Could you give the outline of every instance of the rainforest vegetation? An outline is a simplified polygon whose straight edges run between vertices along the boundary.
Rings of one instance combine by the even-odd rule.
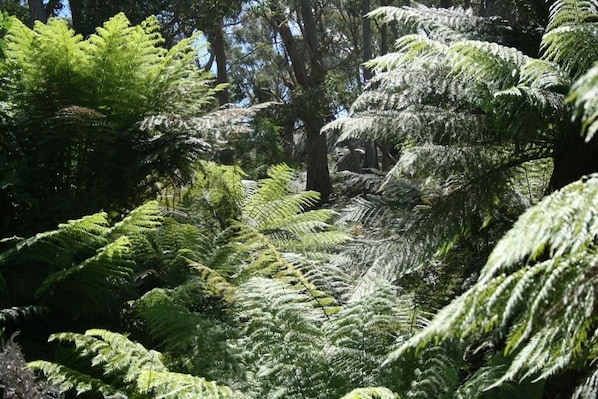
[[[598,0],[431,0],[420,3],[388,0],[197,1],[0,0],[0,395],[4,398],[291,398],[598,399]]]

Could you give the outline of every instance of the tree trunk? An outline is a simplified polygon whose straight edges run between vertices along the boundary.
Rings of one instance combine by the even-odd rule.
[[[372,59],[372,39],[371,22],[367,15],[370,11],[370,0],[362,0],[362,27],[363,49],[363,57],[364,63]],[[363,77],[365,83],[372,78],[372,73],[370,69],[364,66],[363,71]]]
[[[228,76],[224,34],[223,29],[224,29],[222,20],[221,19],[214,29],[211,36],[211,47],[215,58],[217,69],[217,83],[228,83],[229,81]],[[217,93],[217,98],[220,105],[228,104],[230,101],[229,92],[227,88]]]
[[[598,171],[598,141],[595,136],[590,142],[586,143],[584,138],[579,133],[580,129],[578,123],[569,130],[574,133],[564,135],[561,139],[557,141],[553,157],[553,172],[549,184],[548,191],[551,192],[558,190],[566,185],[579,179],[583,176]]]
[[[326,136],[319,133],[324,124],[324,120],[319,118],[314,118],[305,123],[306,137],[306,143],[307,157],[306,161],[307,175],[307,180],[306,189],[316,191],[320,193],[320,202],[326,202],[332,191],[332,186],[330,181],[327,154]]]
[[[300,5],[301,19],[303,23],[302,31],[307,57],[304,57],[296,42],[287,20],[281,15],[275,15],[272,21],[282,40],[291,62],[294,75],[303,92],[301,101],[295,104],[298,108],[297,113],[299,117],[304,123],[306,135],[306,147],[307,155],[306,159],[307,179],[306,189],[318,191],[322,202],[326,202],[332,191],[332,185],[330,180],[328,164],[326,137],[319,132],[326,122],[329,114],[328,103],[323,87],[325,82],[326,72],[317,35],[318,31],[310,0],[301,0]]]
[[[362,0],[362,13],[363,57],[363,61],[366,62],[372,59],[372,44],[371,23],[370,19],[366,17],[370,10],[370,0]],[[364,168],[378,169],[379,165],[378,164],[377,147],[373,139],[367,139],[365,145],[365,151]],[[364,66],[363,72],[364,83],[372,78],[372,71]]]
[[[29,15],[30,23],[30,27],[33,27],[35,21],[40,21],[46,24],[47,20],[46,11],[43,4],[43,0],[28,0]]]
[[[83,14],[84,16],[83,7],[83,0],[69,0],[69,3],[71,11],[72,25],[75,32],[82,34],[84,29]]]

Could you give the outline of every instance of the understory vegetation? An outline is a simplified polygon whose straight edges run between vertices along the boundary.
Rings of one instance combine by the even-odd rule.
[[[220,68],[215,79],[198,55],[205,41],[200,34],[165,36],[167,10],[135,24],[119,12],[90,35],[77,34],[63,18],[52,18],[29,27],[15,17],[0,13],[0,339],[0,391],[4,398],[297,398],[598,399],[598,83],[598,0],[557,0],[546,5],[521,1],[493,16],[464,4],[390,5],[386,1],[370,13],[369,2],[361,3],[367,21],[397,36],[393,48],[379,44],[381,56],[365,58],[366,82],[343,82],[347,65],[359,66],[363,60],[332,59],[323,50],[343,42],[339,36],[318,45],[307,29],[324,21],[342,31],[331,10],[305,0],[294,4],[300,26],[289,28],[284,3],[239,6],[239,10],[263,21],[234,32],[238,44],[269,30],[280,39],[237,59],[257,57],[242,79],[236,65],[229,68],[238,81],[225,82]],[[268,75],[252,76],[263,59],[286,63],[294,82],[282,80],[280,97],[267,87]],[[313,151],[319,144],[333,171]],[[207,31],[217,43],[219,26]],[[231,19],[232,5],[218,20]],[[300,51],[310,62],[297,65]],[[285,50],[281,59],[266,50]],[[306,140],[288,147],[302,133]],[[324,68],[339,60],[338,69]]]

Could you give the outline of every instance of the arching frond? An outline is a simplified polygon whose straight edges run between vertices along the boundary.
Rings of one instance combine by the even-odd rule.
[[[311,298],[294,289],[288,284],[278,280],[254,278],[239,286],[238,295],[238,315],[244,326],[244,334],[237,344],[248,349],[244,351],[244,356],[256,375],[259,395],[275,398],[298,398],[302,397],[319,398],[326,398],[329,367],[323,353],[325,337],[321,328],[326,316],[311,304]]]
[[[145,321],[147,332],[153,337],[160,340],[163,344],[165,348],[172,350],[187,346],[191,340],[193,341],[198,332],[198,326],[202,319],[202,315],[193,313],[185,306],[175,300],[176,294],[160,288],[156,288],[134,302],[134,306],[135,312]]]
[[[593,139],[598,129],[598,65],[594,65],[590,70],[578,79],[572,87],[570,94],[567,100],[574,103],[575,109],[574,117],[582,119],[582,134],[584,134],[587,142]]]
[[[208,399],[223,399],[227,398],[236,399],[250,398],[240,392],[236,392],[227,387],[220,386],[213,382],[197,377],[191,375],[172,372],[156,371],[147,369],[142,371],[138,380],[137,385],[139,392],[153,395],[157,398],[166,398],[189,399],[203,398]]]
[[[406,336],[410,336],[416,328],[417,313],[410,298],[406,297],[400,297],[387,282],[380,278],[369,283],[369,290],[357,288],[358,296],[354,295],[342,308],[339,312],[332,316],[326,325],[328,344],[326,351],[334,370],[334,374],[345,381],[345,388],[389,383],[392,378],[389,374],[389,370],[381,367],[386,355]]]
[[[347,394],[340,399],[398,399],[399,396],[388,389],[383,387],[369,387],[365,388],[358,388],[353,390]]]
[[[28,303],[47,307],[50,311],[60,309],[60,311],[76,319],[110,312],[119,301],[124,301],[124,293],[128,287],[137,266],[136,262],[148,251],[149,244],[145,238],[151,229],[157,227],[161,219],[156,203],[151,202],[134,210],[122,221],[111,228],[106,213],[99,213],[61,224],[56,230],[40,233],[27,239],[18,241],[9,249],[0,254],[0,270],[7,283],[22,288],[11,291],[11,296],[5,298],[6,307],[16,303]],[[77,303],[72,303],[72,298],[79,298]],[[112,291],[112,295],[104,295],[108,291]]]
[[[399,22],[398,28],[399,36],[414,32],[423,33],[436,40],[448,43],[457,41],[482,39],[492,41],[504,41],[511,28],[503,21],[489,19],[478,16],[472,8],[453,7],[449,8],[438,8],[430,7],[420,4],[411,7],[407,6],[400,7],[386,6],[380,7],[369,13],[368,17],[379,20],[384,23]]]
[[[553,3],[550,9],[550,18],[546,33],[542,40],[543,58],[558,63],[575,78],[580,77],[589,70],[598,57],[598,40],[595,34],[595,26],[598,19],[598,4],[591,0],[560,0]]]
[[[18,307],[12,307],[8,308],[0,309],[0,337],[1,335],[2,328],[8,323],[18,324],[23,321],[26,321],[41,317],[46,313],[48,309],[44,307],[40,306],[22,306]]]
[[[497,89],[513,86],[519,81],[520,68],[527,62],[527,58],[521,51],[496,44],[482,41],[462,41],[450,46],[450,52],[452,57],[451,61],[453,72],[459,74],[468,79],[476,79],[487,83],[489,87]]]
[[[199,396],[209,398],[242,398],[242,394],[199,377],[171,372],[164,366],[162,354],[152,350],[148,350],[141,345],[131,341],[124,335],[104,330],[88,330],[85,334],[69,333],[54,334],[50,337],[50,341],[71,342],[75,347],[75,356],[89,360],[93,366],[98,367],[103,373],[97,377],[81,373],[62,365],[44,361],[30,362],[29,366],[44,373],[47,379],[59,385],[61,393],[74,389],[79,394],[87,392],[99,392],[107,394],[125,393],[134,397],[151,394],[155,397],[195,398]]]
[[[598,13],[598,5],[595,1],[581,0],[576,1],[570,0],[559,0],[552,4],[550,11],[550,19],[547,28],[549,30],[564,26],[575,26],[589,22],[596,22],[595,18]]]
[[[578,386],[573,394],[572,399],[582,399],[596,397],[598,394],[598,370],[594,368],[594,370],[582,384]]]
[[[109,384],[101,380],[61,365],[43,360],[38,360],[27,363],[28,367],[35,371],[42,373],[47,380],[58,387],[60,392],[73,391],[78,395],[89,392],[94,393],[100,392],[104,395],[113,395],[120,392]]]
[[[158,202],[156,201],[148,201],[148,202],[136,208],[120,221],[113,225],[108,234],[117,236],[122,235],[134,235],[151,231],[160,226],[163,220],[161,214]]]

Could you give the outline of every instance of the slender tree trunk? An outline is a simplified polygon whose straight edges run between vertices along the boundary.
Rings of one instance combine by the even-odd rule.
[[[211,38],[212,53],[213,51],[217,68],[217,83],[228,83],[229,81],[228,76],[227,63],[224,34],[223,30],[224,30],[223,22],[221,19],[215,28]],[[217,93],[217,98],[221,106],[230,102],[229,92],[227,88]]]
[[[366,16],[370,11],[370,0],[362,0],[362,26],[363,48],[363,58],[364,62],[371,60],[373,55],[372,50],[372,39],[371,20]],[[370,69],[364,66],[363,73],[364,81],[367,81],[372,78],[372,73]]]
[[[372,59],[372,42],[371,23],[370,19],[366,17],[370,10],[370,0],[362,0],[362,7],[363,51],[363,61],[366,62]],[[365,168],[378,169],[379,165],[378,164],[377,147],[373,139],[367,139],[365,145],[365,153],[364,166]],[[364,66],[364,74],[363,75],[365,83],[372,78],[372,71]]]

